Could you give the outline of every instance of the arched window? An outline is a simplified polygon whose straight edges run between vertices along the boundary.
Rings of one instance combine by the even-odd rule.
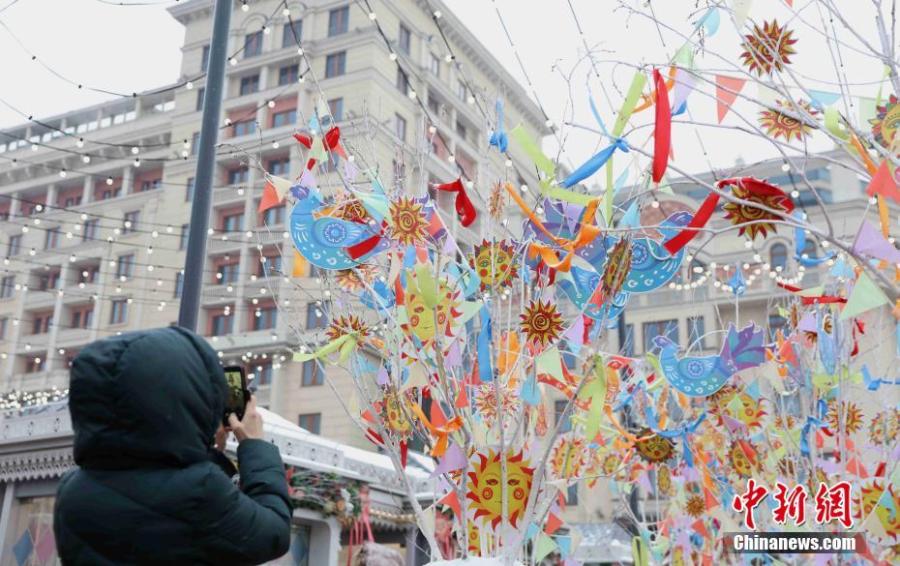
[[[787,247],[781,243],[776,243],[770,247],[770,264],[772,268],[779,267],[785,268],[787,265]]]

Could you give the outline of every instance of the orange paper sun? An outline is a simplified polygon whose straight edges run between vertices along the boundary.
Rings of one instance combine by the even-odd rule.
[[[790,214],[795,206],[786,193],[779,188],[759,180],[747,178],[732,186],[733,197],[749,203],[728,202],[723,205],[726,219],[731,221],[732,225],[739,226],[738,235],[748,234],[751,240],[760,234],[764,239],[769,231],[778,232],[773,221],[781,220],[783,216],[764,210],[761,206],[780,212],[784,215]]]
[[[404,246],[420,244],[424,242],[427,236],[427,229],[428,223],[424,214],[424,205],[411,198],[403,197],[391,202],[389,210],[393,238]]]
[[[744,51],[740,54],[744,64],[751,72],[755,72],[759,75],[771,74],[775,70],[779,71],[783,70],[784,66],[791,63],[790,56],[796,53],[793,46],[797,41],[793,36],[793,31],[787,30],[785,26],[779,26],[776,20],[764,23],[762,28],[755,24],[753,33],[745,36],[745,40],[742,44]]]
[[[872,480],[871,484],[863,486],[861,490],[862,498],[861,505],[856,506],[855,517],[859,519],[867,518],[873,513],[888,536],[896,540],[900,532],[900,493],[894,491],[893,486],[887,485],[888,494],[884,493],[886,487],[877,480]]]
[[[553,448],[550,457],[550,470],[552,479],[573,478],[580,478],[588,462],[589,457],[587,445],[584,439],[574,436],[570,433],[560,435]]]
[[[520,329],[526,336],[527,342],[544,346],[556,340],[560,337],[562,329],[562,317],[554,304],[549,301],[545,303],[536,299],[529,304],[521,316]]]
[[[514,258],[515,251],[511,245],[505,241],[490,243],[485,240],[480,244],[476,246],[473,255],[469,257],[469,262],[479,277],[482,291],[510,286],[517,273]]]
[[[338,270],[334,272],[335,281],[339,288],[345,291],[351,292],[360,291],[373,281],[375,276],[375,267],[367,264],[361,264],[353,268],[342,270]]]
[[[891,409],[886,411],[880,412],[872,418],[869,428],[869,435],[872,443],[878,445],[888,445],[893,444],[900,432],[900,410],[896,409]]]
[[[502,491],[501,454],[489,449],[488,454],[476,453],[478,461],[470,464],[475,470],[468,472],[467,495],[469,509],[474,509],[474,520],[484,517],[493,529],[502,521]],[[515,528],[525,510],[531,489],[534,469],[529,468],[521,452],[516,454],[508,452],[505,459],[506,467],[507,510],[509,523]]]
[[[739,421],[750,428],[760,427],[762,419],[766,414],[761,403],[732,385],[728,384],[708,398],[711,403],[711,411],[717,415],[721,425],[723,415]],[[733,401],[736,396],[738,401]]]
[[[826,421],[830,430],[834,432],[842,430],[849,434],[853,434],[861,430],[863,423],[863,414],[858,405],[853,402],[847,401],[843,402],[839,405],[834,399],[828,403],[828,411],[826,415]],[[843,424],[843,429],[840,425]]]
[[[325,333],[330,339],[334,340],[348,334],[355,333],[361,338],[368,336],[370,331],[369,327],[356,316],[352,315],[344,316],[342,315],[331,322]]]
[[[499,395],[501,409],[505,415],[512,414],[517,402],[517,395],[508,387],[503,385],[499,385],[499,394],[498,396],[496,381],[486,383],[482,383],[476,390],[474,398],[474,406],[488,426],[492,426],[494,420],[497,416],[498,412],[497,407],[498,405],[497,400]],[[514,419],[506,418],[505,425],[508,426],[515,423]]]
[[[690,516],[696,518],[700,517],[706,509],[706,505],[704,499],[698,495],[693,495],[687,498],[685,505],[685,512]]]
[[[673,442],[669,439],[652,432],[649,428],[645,428],[637,433],[638,440],[635,446],[638,453],[644,460],[650,463],[658,463],[666,461],[673,456],[675,446]]]
[[[799,101],[796,106],[790,102],[779,101],[775,102],[775,108],[761,111],[759,121],[760,125],[765,129],[767,134],[776,139],[784,138],[786,142],[790,142],[794,139],[800,141],[812,131],[811,125],[784,112],[790,112],[799,117],[804,113],[814,118],[819,114],[807,101]],[[801,108],[802,112],[795,107]]]
[[[733,471],[743,478],[748,478],[752,476],[755,466],[753,462],[738,442],[733,442],[729,450],[728,457]],[[754,445],[748,441],[746,442],[755,453]]]

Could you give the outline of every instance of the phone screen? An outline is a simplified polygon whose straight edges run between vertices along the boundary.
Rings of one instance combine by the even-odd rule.
[[[244,390],[243,375],[239,368],[226,368],[225,374],[228,390],[225,409],[226,413],[235,413],[239,418],[243,416],[245,405],[245,397]]]

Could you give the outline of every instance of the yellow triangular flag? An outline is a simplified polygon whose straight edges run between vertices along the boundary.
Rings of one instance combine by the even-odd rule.
[[[294,252],[294,257],[292,271],[292,277],[304,277],[308,275],[309,271],[309,264],[299,251],[295,249]]]

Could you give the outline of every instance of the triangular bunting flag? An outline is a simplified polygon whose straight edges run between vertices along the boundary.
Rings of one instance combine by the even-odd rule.
[[[292,270],[292,277],[303,277],[307,276],[308,272],[308,263],[306,259],[301,255],[299,251],[295,249],[294,252],[294,258]]]
[[[885,197],[890,198],[896,202],[900,203],[900,191],[889,168],[886,160],[884,160],[871,180],[866,190],[867,196],[881,195]]]
[[[268,180],[265,185],[258,209],[258,213],[262,213],[271,208],[278,206],[281,202],[282,198],[279,197],[277,190],[273,184]]]
[[[283,200],[290,190],[293,183],[289,180],[284,178],[272,175],[267,175],[266,178],[267,182],[271,184],[274,188],[280,201]]]
[[[853,245],[853,250],[857,253],[896,264],[900,264],[900,250],[898,250],[887,240],[882,235],[870,222],[864,220],[857,235]]]
[[[721,123],[727,114],[747,80],[738,78],[721,75],[716,75],[716,93],[718,122]]]
[[[840,320],[845,320],[858,315],[862,313],[888,303],[888,300],[881,288],[873,282],[865,272],[861,272],[853,288],[846,304],[840,316]]]

